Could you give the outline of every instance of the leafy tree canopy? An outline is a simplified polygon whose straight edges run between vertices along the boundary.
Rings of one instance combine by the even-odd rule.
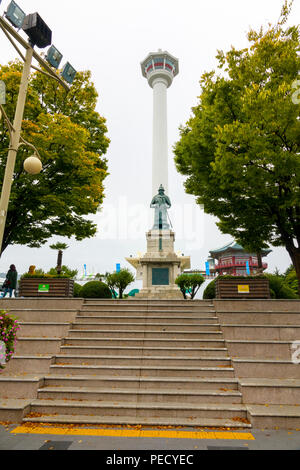
[[[175,281],[175,283],[180,289],[183,295],[184,299],[185,299],[189,298],[194,299],[204,281],[205,281],[204,277],[199,274],[191,274],[183,273],[177,277]],[[187,294],[190,294],[190,297],[187,296]]]
[[[267,31],[250,31],[248,35],[249,47],[242,50],[232,49],[226,53],[219,51],[217,57],[220,74],[213,71],[203,74],[201,81],[201,95],[190,119],[180,130],[180,139],[174,147],[176,165],[179,172],[187,176],[185,187],[187,192],[196,196],[198,203],[204,206],[206,212],[219,218],[218,225],[222,232],[231,234],[245,248],[259,252],[269,244],[285,246],[295,267],[300,283],[300,101],[295,88],[300,66],[299,26],[286,26],[292,2],[285,1],[280,20],[275,26],[269,25]]]
[[[107,161],[105,156],[109,143],[105,121],[96,110],[98,96],[89,71],[78,73],[68,94],[55,81],[37,72],[31,75],[22,129],[22,137],[37,147],[42,159],[43,169],[40,175],[31,176],[23,171],[23,161],[33,152],[23,145],[18,152],[2,250],[4,251],[8,245],[17,244],[39,247],[54,235],[69,237],[74,236],[78,240],[93,236],[98,228],[84,216],[95,213],[103,201],[104,195],[103,181],[107,175]],[[11,122],[13,121],[23,64],[18,61],[0,67],[0,79],[6,83],[6,101],[5,110]],[[9,145],[9,133],[3,119],[0,123],[0,183],[3,179]]]
[[[124,268],[117,272],[109,273],[106,274],[106,280],[107,284],[110,288],[111,289],[114,296],[116,299],[115,290],[116,289],[118,289],[119,293],[119,298],[121,299],[123,298],[123,294],[125,290],[135,279],[133,274],[126,268]]]
[[[62,251],[60,250],[66,250],[68,247],[68,245],[64,243],[58,242],[55,244],[49,245],[50,249]]]

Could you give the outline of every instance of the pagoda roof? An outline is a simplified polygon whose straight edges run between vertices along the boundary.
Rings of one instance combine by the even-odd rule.
[[[210,256],[214,258],[218,255],[223,253],[227,251],[246,251],[241,245],[234,241],[232,241],[232,242],[218,249],[212,250],[210,252]],[[265,256],[272,252],[272,250],[270,249],[263,249],[262,251],[262,255]]]

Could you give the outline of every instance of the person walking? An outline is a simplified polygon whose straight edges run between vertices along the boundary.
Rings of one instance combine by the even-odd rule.
[[[5,298],[8,292],[11,299],[13,292],[17,287],[17,280],[18,274],[15,265],[11,265],[9,270],[6,276],[6,279],[4,285],[4,293],[3,298]]]

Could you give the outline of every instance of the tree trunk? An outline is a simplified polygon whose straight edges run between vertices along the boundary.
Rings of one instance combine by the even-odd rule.
[[[287,247],[287,250],[291,258],[293,264],[295,268],[296,274],[298,281],[298,293],[300,297],[300,248],[292,247]]]
[[[185,287],[183,288],[180,287],[180,289],[184,299],[186,300],[187,299],[186,295],[186,291]]]
[[[57,264],[57,268],[56,268],[58,275],[60,275],[62,270],[62,261],[63,253],[60,249],[58,253]]]
[[[263,269],[262,256],[261,251],[258,251],[257,253],[258,265],[257,274],[261,274],[263,273]]]
[[[263,268],[262,259],[261,253],[260,250],[257,254],[258,264],[258,268],[261,269]]]

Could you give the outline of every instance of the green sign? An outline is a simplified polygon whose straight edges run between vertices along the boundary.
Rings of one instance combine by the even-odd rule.
[[[167,268],[153,268],[152,271],[152,285],[168,285],[170,284],[169,279],[169,269]]]
[[[49,292],[50,288],[50,285],[48,284],[40,284],[38,290],[38,292],[42,292],[41,293],[45,292]]]

